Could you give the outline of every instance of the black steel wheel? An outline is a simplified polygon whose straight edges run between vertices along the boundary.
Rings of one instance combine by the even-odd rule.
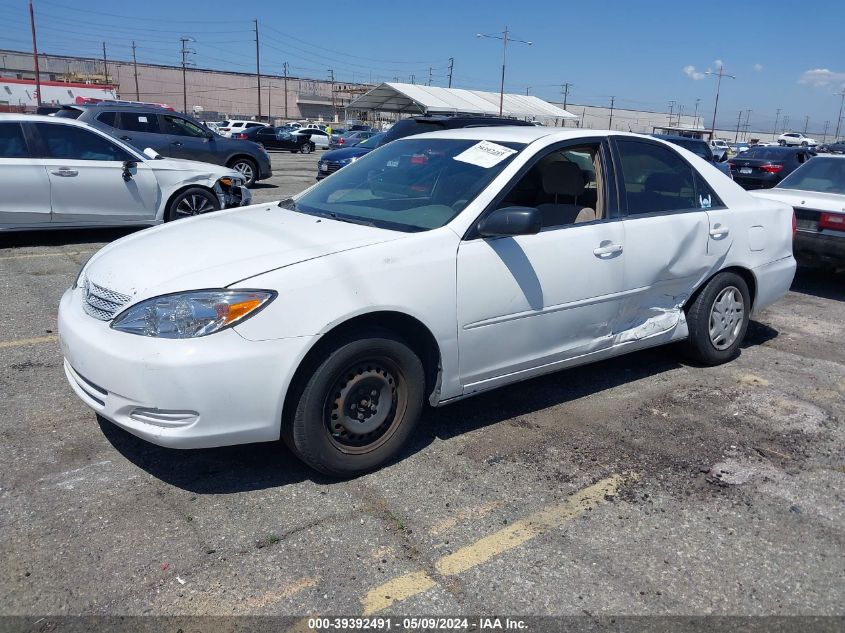
[[[373,470],[391,459],[399,452],[416,425],[422,411],[425,388],[425,377],[422,362],[405,342],[389,333],[375,333],[342,339],[320,359],[316,359],[306,372],[309,377],[301,390],[294,415],[283,435],[286,441],[300,458],[318,471],[335,476],[346,477]]]

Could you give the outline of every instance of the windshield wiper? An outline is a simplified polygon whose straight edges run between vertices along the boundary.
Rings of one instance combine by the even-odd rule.
[[[337,214],[332,212],[328,212],[325,216],[338,221],[361,225],[373,227],[377,225],[373,222],[368,220],[357,218],[350,217],[346,216],[340,216]]]

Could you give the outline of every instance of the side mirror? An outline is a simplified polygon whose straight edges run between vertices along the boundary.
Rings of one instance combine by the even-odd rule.
[[[130,170],[137,167],[137,161],[126,160],[128,161],[124,161],[122,174],[123,180],[127,182],[132,179],[132,174]]]
[[[478,230],[482,237],[491,237],[525,235],[537,234],[542,229],[542,220],[540,211],[536,208],[530,207],[507,207],[494,210],[479,223]]]

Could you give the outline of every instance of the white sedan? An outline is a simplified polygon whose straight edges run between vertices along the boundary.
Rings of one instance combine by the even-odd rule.
[[[755,199],[695,154],[659,140],[632,134],[529,126],[462,129],[410,136],[377,149],[290,200],[196,218],[119,239],[93,256],[60,301],[59,328],[67,378],[78,396],[99,414],[132,433],[164,447],[191,448],[283,439],[301,459],[324,473],[346,476],[371,470],[397,456],[416,425],[426,403],[438,407],[515,381],[678,340],[697,361],[714,366],[737,356],[751,316],[788,292],[794,273],[791,206]],[[184,243],[196,245],[186,257]]]
[[[150,149],[142,153],[94,128],[75,120],[34,115],[0,115],[0,231],[102,226],[148,225],[250,203],[251,196],[240,173],[217,165],[177,159],[163,159]]]

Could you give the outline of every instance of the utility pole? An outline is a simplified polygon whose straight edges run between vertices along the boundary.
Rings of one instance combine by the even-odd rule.
[[[833,140],[838,142],[839,138],[839,124],[842,123],[842,104],[845,103],[845,90],[840,90],[842,91],[835,93],[843,98],[839,102],[839,117],[836,121],[836,134]],[[35,35],[33,35],[33,40],[31,41],[35,42]],[[33,7],[30,3],[30,9]],[[36,61],[37,63],[37,56]],[[32,32],[35,33],[35,31]]]
[[[669,103],[669,126],[671,127],[672,123],[672,119],[674,106],[676,102],[675,100],[670,100]]]
[[[283,62],[284,80],[284,115],[287,120],[288,116],[288,89],[287,91],[288,83],[288,74],[289,66],[288,62]]]
[[[780,113],[781,113],[782,109],[778,108],[776,112],[776,116],[773,133],[773,137],[777,135],[777,125]]]
[[[132,51],[134,74],[134,78],[136,98],[137,101],[140,101],[138,77],[137,63],[136,56],[136,45],[134,41],[132,43]]]
[[[498,39],[503,41],[503,47],[502,68],[500,94],[500,103],[499,116],[502,116],[503,112],[503,101],[506,65],[507,45],[509,41],[517,42],[526,44],[530,47],[533,43],[530,41],[526,41],[517,39],[510,37],[507,25],[501,34],[489,35],[477,33],[476,37],[481,38],[485,38]]]
[[[335,89],[335,78],[333,69],[329,69],[328,72],[330,76],[331,86],[331,91],[332,111],[333,121],[336,117]]]
[[[432,68],[430,65],[429,69],[429,73],[428,86],[431,86],[432,82]]]
[[[186,82],[187,56],[191,51],[186,48],[186,43],[194,40],[193,38],[187,37],[182,37],[180,40],[182,44],[181,52],[182,58],[183,93],[183,113],[187,115],[187,91]]]
[[[261,87],[260,64],[259,33],[258,22],[257,18],[254,21],[255,38],[256,52],[256,67],[257,89],[257,102],[258,106],[257,119],[261,120],[262,116],[261,101]]]
[[[735,141],[733,141],[737,144],[740,125],[741,120],[743,112],[742,113],[742,109],[739,113],[737,123],[735,137]]]
[[[40,78],[39,62],[36,38],[36,34],[34,12],[32,0],[29,0],[29,10],[31,22],[31,27],[33,47],[34,68],[36,84],[36,98],[38,107],[42,105],[41,85]]]
[[[415,85],[415,74],[411,74],[410,76],[410,80],[413,85]]]
[[[829,120],[826,120],[825,122],[823,136],[823,144],[825,143],[826,137],[827,132],[829,127]]]
[[[783,121],[783,128],[784,134],[787,130],[789,120],[789,116],[787,115],[785,115]]]
[[[809,119],[809,115],[806,115],[805,118],[805,124],[803,132],[803,134],[806,134],[807,132]]]
[[[683,109],[683,104],[679,104],[678,107],[678,126],[680,127],[682,123]]]
[[[747,142],[748,138],[749,123],[750,117],[751,109],[748,109],[744,112],[746,112],[746,119],[744,127],[744,141]]]
[[[448,82],[448,88],[452,88],[452,80],[454,61],[454,57],[450,57],[449,59]]]
[[[612,129],[612,122],[614,106],[615,97],[611,96],[610,114],[609,117],[608,129]]]
[[[697,98],[695,102],[695,106],[694,121],[693,126],[697,128],[698,124],[697,123],[697,112],[701,99]]]
[[[565,82],[561,87],[561,91],[564,97],[563,102],[563,109],[566,110],[568,98],[569,89],[574,86],[570,82]]]
[[[724,72],[724,66],[720,66],[717,74],[707,70],[704,75],[714,75],[718,77],[716,97],[711,128],[711,138],[714,136],[720,91],[721,81],[723,77],[728,77],[735,80],[737,78]]]
[[[106,43],[102,42],[103,57],[104,71],[104,79],[106,84],[109,84],[108,77],[108,67],[106,49]]]

